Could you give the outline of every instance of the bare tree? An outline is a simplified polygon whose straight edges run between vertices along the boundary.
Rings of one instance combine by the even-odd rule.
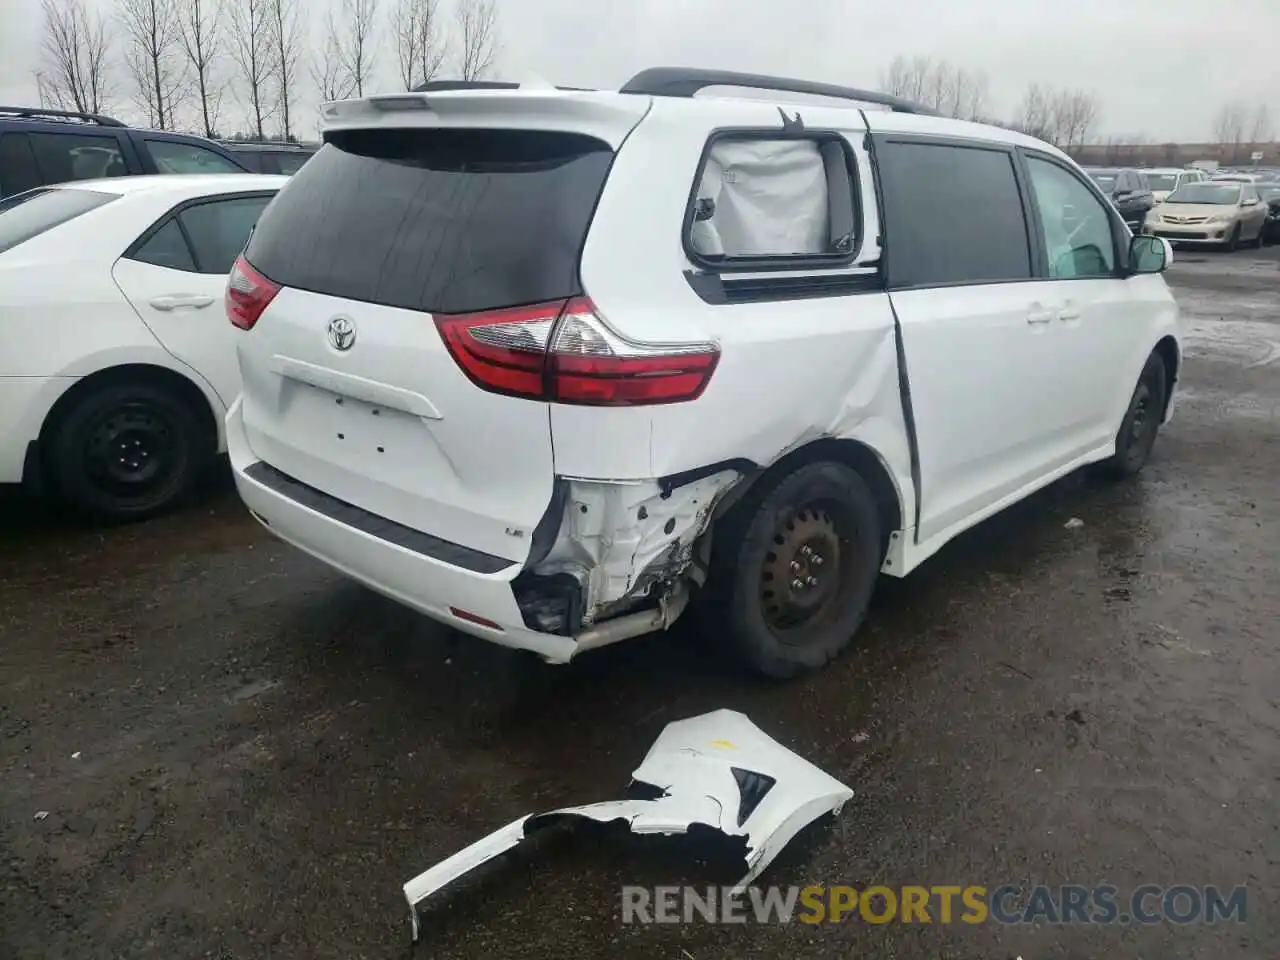
[[[392,15],[392,26],[401,81],[407,91],[433,79],[442,67],[448,51],[447,41],[439,34],[438,0],[400,0]]]
[[[292,105],[297,93],[296,86],[303,39],[299,0],[269,0],[269,16],[277,95],[276,104],[284,139],[289,140],[293,137],[292,118]]]
[[[921,102],[925,99],[927,89],[934,73],[934,67],[932,59],[926,56],[917,56],[909,59],[900,55],[895,57],[881,77],[881,85],[883,92],[906,99]]]
[[[1247,121],[1247,109],[1241,103],[1230,103],[1223,106],[1214,117],[1213,128],[1214,138],[1228,162],[1237,162],[1240,151],[1240,146],[1245,140],[1245,133]]]
[[[219,0],[185,0],[179,15],[179,32],[182,48],[199,102],[200,116],[204,134],[210,138],[216,135],[224,88],[214,74],[215,66],[221,52],[223,19]]]
[[[351,91],[362,98],[375,66],[378,0],[342,0],[341,33],[335,31],[331,21],[330,30],[335,39],[340,61]]]
[[[110,46],[105,21],[101,16],[87,11],[82,0],[42,0],[42,12],[44,18],[40,68],[36,72],[37,86],[41,100],[59,108],[99,114],[106,106]]]
[[[1059,90],[1033,83],[1028,88],[1018,106],[1010,127],[1065,149],[1079,149],[1089,137],[1097,124],[1101,109],[1097,96],[1083,90]]]
[[[238,95],[249,114],[253,131],[260,140],[265,138],[265,124],[274,111],[270,101],[270,84],[276,73],[273,39],[270,32],[269,0],[230,0],[229,17],[232,28],[230,52],[238,73]]]
[[[1052,142],[1056,134],[1052,102],[1052,92],[1036,84],[1032,84],[1028,88],[1019,104],[1012,124],[1014,128],[1037,138]]]
[[[983,72],[973,72],[944,60],[936,61],[926,55],[909,58],[897,56],[881,74],[881,88],[883,92],[921,103],[949,116],[974,121],[984,115],[989,90],[989,81]]]
[[[161,129],[172,129],[175,124],[175,112],[188,91],[186,63],[183,58],[181,29],[176,0],[118,0],[118,8],[125,44],[125,64],[135,86],[135,98],[138,105],[147,111],[150,122]]]
[[[1053,142],[1065,149],[1081,147],[1096,124],[1100,111],[1100,105],[1094,96],[1083,90],[1053,92],[1050,98],[1051,122],[1050,127],[1054,137]]]
[[[329,14],[325,39],[318,56],[311,64],[311,74],[322,102],[346,99],[354,91],[343,65],[341,40],[332,14]]]
[[[947,89],[947,95],[941,109],[946,115],[960,119],[975,120],[981,116],[984,110],[988,91],[988,80],[983,72],[971,73],[962,69],[955,69],[952,74]]]
[[[1272,125],[1268,108],[1266,104],[1259,104],[1254,113],[1251,128],[1250,142],[1255,149],[1271,142],[1274,135],[1274,129]]]
[[[497,15],[495,0],[458,0],[456,11],[457,28],[461,47],[459,68],[461,80],[472,81],[482,78],[492,65],[496,53]]]

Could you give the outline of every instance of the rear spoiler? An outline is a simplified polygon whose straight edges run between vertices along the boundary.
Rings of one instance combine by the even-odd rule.
[[[447,89],[394,94],[328,102],[321,105],[321,132],[326,142],[333,133],[349,130],[406,127],[439,127],[444,128],[493,127],[578,133],[602,140],[616,150],[650,109],[651,97],[621,97],[615,92],[583,91],[542,88],[452,86]]]

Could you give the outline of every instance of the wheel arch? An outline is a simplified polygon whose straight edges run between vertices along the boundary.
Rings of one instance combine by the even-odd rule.
[[[1172,335],[1166,335],[1153,347],[1152,354],[1160,358],[1165,368],[1165,395],[1162,399],[1161,421],[1167,419],[1177,380],[1180,372],[1181,358],[1181,352],[1177,342]]]
[[[903,501],[899,488],[883,458],[875,449],[861,440],[823,437],[793,449],[737,486],[719,505],[714,519],[718,520],[755,493],[766,490],[779,478],[806,464],[821,461],[831,461],[843,464],[855,470],[867,484],[875,500],[885,549],[893,532],[903,530],[904,516]]]
[[[48,467],[45,461],[51,437],[78,401],[96,391],[114,385],[144,383],[170,390],[190,406],[205,430],[214,450],[220,449],[222,432],[217,415],[206,392],[192,379],[168,367],[142,362],[131,362],[103,368],[80,378],[70,385],[55,401],[44,418],[36,441],[39,453],[36,459],[42,472]]]

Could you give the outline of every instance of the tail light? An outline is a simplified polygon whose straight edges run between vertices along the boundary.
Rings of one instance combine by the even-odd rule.
[[[705,390],[719,360],[719,348],[712,343],[648,344],[627,340],[604,324],[589,298],[582,298],[477,314],[436,317],[437,326],[453,358],[472,381],[487,391],[525,398],[569,404],[615,406],[677,403],[695,399]]]
[[[228,317],[233,325],[244,330],[251,330],[281,288],[257,272],[242,255],[236,260],[229,277],[225,295],[225,304]]]

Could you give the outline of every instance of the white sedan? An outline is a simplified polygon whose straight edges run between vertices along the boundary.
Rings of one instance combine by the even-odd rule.
[[[186,494],[215,455],[225,449],[223,416],[241,389],[233,336],[222,307],[227,276],[263,209],[288,178],[282,176],[221,174],[119,178],[76,182],[25,192],[0,202],[0,483],[22,483],[46,490],[90,514],[113,519],[141,518],[164,510]]]

